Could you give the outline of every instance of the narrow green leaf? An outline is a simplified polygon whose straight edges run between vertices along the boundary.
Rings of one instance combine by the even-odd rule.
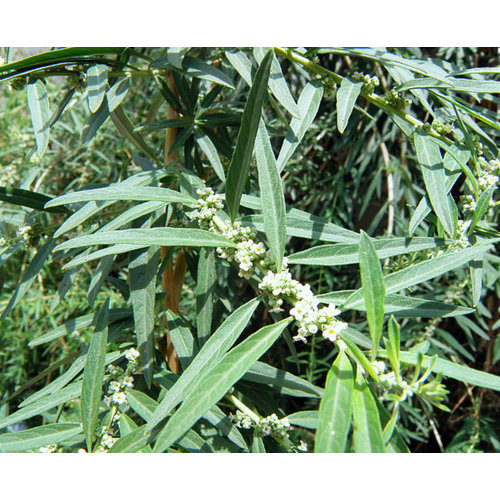
[[[261,118],[255,144],[255,149],[258,171],[259,184],[262,203],[262,208],[265,232],[278,270],[281,270],[286,240],[286,217],[284,193],[275,159],[264,122]]]
[[[280,64],[273,51],[273,57],[269,79],[269,88],[278,101],[291,115],[300,119],[301,117],[301,112],[292,95],[281,69]],[[253,52],[256,60],[260,65],[267,52],[271,48],[261,47],[254,47]]]
[[[294,152],[310,126],[316,115],[323,96],[324,88],[319,82],[308,82],[304,88],[299,98],[298,103],[299,112],[302,118],[293,118],[282,145],[277,161],[277,166],[280,173],[285,168],[286,164]]]
[[[345,244],[341,243],[332,245],[321,245],[288,256],[289,263],[298,264],[317,265],[332,266],[359,263],[359,244]],[[445,240],[441,238],[414,237],[412,238],[384,238],[376,240],[372,239],[371,241],[376,251],[378,259],[383,259],[394,256],[438,247],[445,245]]]
[[[295,397],[320,398],[323,393],[323,389],[312,384],[308,381],[300,377],[294,375],[286,371],[278,369],[260,361],[256,361],[243,376],[242,380],[254,382],[261,384],[265,384],[270,386],[275,394],[285,395]]]
[[[252,77],[252,63],[250,60],[242,50],[226,50],[225,55],[230,63],[248,85],[251,86],[253,78]]]
[[[349,118],[354,108],[355,103],[361,91],[364,82],[358,82],[346,77],[342,81],[337,93],[336,107],[337,111],[337,126],[340,133],[343,134],[348,123]]]
[[[413,265],[384,277],[385,290],[387,294],[392,294],[415,285],[439,276],[449,271],[459,267],[492,249],[491,245],[475,245],[475,246],[453,252],[448,252],[429,260]],[[361,289],[354,292],[349,298],[349,308],[353,308],[358,306],[363,303],[363,293]]]
[[[355,243],[359,243],[359,234],[329,222],[322,218],[311,215],[307,218],[295,215],[298,212],[292,209],[287,215],[286,220],[286,230],[287,236],[291,236],[309,239],[315,239],[328,242]],[[259,231],[264,231],[264,223],[262,215],[253,215],[251,216],[245,216],[241,218],[242,223],[253,227]],[[259,205],[256,209],[261,210],[263,206]],[[261,201],[259,197],[259,204]]]
[[[357,453],[385,453],[385,444],[376,403],[368,386],[362,375],[358,373],[354,390],[352,405],[353,405],[353,439],[354,451]]]
[[[35,82],[27,85],[27,94],[28,106],[31,114],[31,118],[36,140],[38,157],[42,158],[48,145],[49,139],[51,114],[48,94],[44,83],[40,80],[36,80]]]
[[[310,410],[308,411],[300,411],[287,416],[288,421],[291,425],[303,427],[309,429],[316,429],[318,425],[319,415],[319,410]]]
[[[88,101],[89,107],[92,113],[95,113],[101,105],[106,93],[106,89],[108,68],[106,65],[98,64],[87,68],[87,85]]]
[[[108,109],[109,113],[115,111],[120,105],[124,99],[130,87],[130,77],[126,77],[117,81],[108,91],[105,98],[107,101]]]
[[[209,339],[204,344],[197,355],[183,373],[173,387],[169,390],[151,419],[148,426],[149,431],[164,419],[189,392],[197,380],[201,379],[204,374],[229,350],[246,326],[258,305],[258,301],[254,299],[239,308],[230,315]]]
[[[62,325],[53,329],[42,335],[30,341],[27,345],[31,348],[51,341],[62,336],[71,334],[89,326],[95,326],[97,321],[98,313],[93,313],[68,320]],[[109,312],[109,322],[117,321],[128,318],[132,315],[130,309],[111,309]]]
[[[99,408],[101,402],[103,381],[105,370],[105,361],[108,331],[109,316],[108,312],[109,304],[109,298],[97,316],[95,331],[91,337],[84,370],[81,394],[81,408],[82,422],[86,440],[88,453],[92,451],[92,444],[94,437],[94,432],[97,425]]]
[[[98,264],[92,276],[91,281],[89,285],[87,298],[90,306],[93,306],[98,293],[102,286],[104,282],[108,277],[113,265],[116,255],[108,255],[101,259]]]
[[[129,281],[130,297],[134,318],[134,329],[136,334],[138,349],[140,353],[141,362],[148,387],[151,385],[152,377],[152,368],[154,352],[155,297],[156,287],[156,279],[160,258],[160,251],[158,247],[152,246],[148,248],[139,250],[134,250],[130,253],[129,270]]]
[[[210,336],[212,331],[212,320],[214,305],[216,300],[215,289],[217,279],[216,274],[216,263],[215,252],[213,249],[204,248],[200,249],[197,271],[197,278],[195,291],[196,299],[196,323],[198,344],[201,348]]]
[[[421,166],[424,181],[429,199],[436,214],[439,220],[450,237],[454,236],[456,222],[454,219],[450,205],[447,188],[447,172],[443,164],[443,160],[438,145],[426,135],[418,132],[414,136],[415,146],[418,160]]]
[[[57,251],[73,248],[85,247],[93,245],[109,245],[120,244],[137,245],[137,247],[145,247],[153,245],[166,246],[183,246],[232,247],[236,246],[234,243],[224,238],[205,230],[185,228],[168,228],[131,229],[102,232],[76,237],[61,244],[56,247]]]
[[[52,200],[52,198],[43,194],[27,190],[10,187],[0,187],[0,200],[9,203],[34,209],[36,210],[57,213],[70,213],[69,210],[64,207],[60,208],[53,208],[47,209],[45,206],[46,203]]]
[[[107,256],[128,252],[144,248],[144,245],[124,244],[116,244],[93,252],[89,252],[90,249],[88,249],[83,252],[79,254],[64,265],[61,269],[68,269],[73,268],[87,262],[94,260],[103,258]]]
[[[273,52],[269,51],[263,60],[255,76],[254,81],[249,93],[248,98],[243,114],[235,148],[231,160],[228,171],[226,185],[226,202],[233,221],[238,213],[241,198],[246,181],[262,111],[262,107],[267,91],[267,87]]]
[[[366,309],[368,323],[373,345],[373,357],[376,357],[377,350],[379,345],[382,332],[384,313],[384,306],[385,292],[383,272],[374,246],[367,234],[361,230],[360,251],[360,263],[361,279]]]
[[[194,77],[200,78],[221,85],[234,89],[234,85],[230,78],[221,70],[199,59],[187,56],[182,60],[182,66],[186,73]]]
[[[179,316],[167,309],[165,312],[169,327],[169,331],[171,339],[178,356],[181,365],[184,371],[188,367],[196,352],[194,338],[190,330]]]
[[[472,304],[475,308],[479,302],[481,297],[483,278],[484,264],[483,259],[476,259],[469,264],[470,270],[472,289]]]
[[[66,423],[61,424],[49,424],[24,430],[19,432],[2,434],[0,436],[0,446],[4,453],[15,453],[33,449],[52,444],[56,444],[69,438],[79,435],[82,431],[80,424]]]
[[[205,414],[216,402],[220,400],[233,384],[237,382],[250,366],[271,347],[286,326],[291,322],[292,318],[287,318],[277,323],[265,327],[256,332],[230,351],[204,376],[185,400],[179,409],[175,412],[159,435],[153,451],[161,452],[170,446],[195,424],[197,420]]]
[[[315,437],[315,444],[314,451],[317,453],[344,453],[348,433],[351,423],[351,419],[352,407],[351,403],[354,386],[354,376],[351,364],[345,352],[341,350],[328,373],[323,396],[320,403],[319,412],[318,425]]]
[[[194,135],[197,143],[200,148],[207,157],[207,158],[218,177],[225,183],[225,174],[224,169],[218,154],[215,146],[211,140],[199,127],[194,130]]]
[[[19,302],[26,293],[41,270],[43,266],[50,256],[55,245],[54,239],[50,238],[37,252],[27,268],[7,305],[4,310],[0,319],[3,321],[12,310]]]
[[[399,376],[400,370],[400,329],[399,325],[392,315],[388,323],[388,331],[389,359],[392,367],[395,373]]]
[[[48,410],[65,403],[79,396],[81,392],[81,381],[74,383],[55,393],[42,398],[31,405],[22,408],[13,413],[2,418],[0,418],[0,429],[7,427],[13,424],[43,413]]]

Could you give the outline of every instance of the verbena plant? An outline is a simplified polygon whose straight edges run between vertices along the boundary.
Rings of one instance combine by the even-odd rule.
[[[2,140],[2,159],[11,164],[24,149],[21,170],[10,170],[0,188],[2,240],[0,263],[22,269],[2,312],[3,332],[13,339],[30,301],[35,300],[38,325],[28,343],[35,353],[41,349],[44,368],[27,380],[16,373],[16,388],[4,387],[0,425],[1,451],[174,452],[409,452],[425,419],[437,435],[435,411],[449,411],[447,384],[454,380],[495,391],[500,390],[500,376],[473,368],[476,335],[490,340],[483,321],[497,313],[481,304],[483,289],[497,291],[498,270],[495,190],[500,176],[497,142],[498,69],[423,57],[411,50],[353,49],[71,48],[54,50],[12,62],[6,50],[0,73],[10,108],[1,120],[5,138],[13,115],[25,116],[19,90],[25,92],[35,139],[23,135],[15,152]],[[453,317],[466,334],[469,349],[439,325]],[[472,422],[474,442],[458,449],[474,449],[480,436],[479,417]],[[324,169],[332,154],[338,155],[337,172]],[[324,137],[334,137],[333,152],[319,146]],[[324,156],[311,162],[310,150]],[[499,358],[496,342],[492,362]]]

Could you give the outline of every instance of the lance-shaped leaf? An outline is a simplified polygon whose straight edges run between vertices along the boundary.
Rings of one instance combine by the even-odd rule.
[[[238,213],[241,198],[246,181],[262,111],[262,107],[267,91],[267,87],[273,52],[270,50],[264,58],[255,76],[242,117],[240,129],[236,141],[236,145],[231,160],[227,175],[226,188],[226,202],[233,221]]]
[[[358,371],[353,397],[353,439],[354,451],[357,453],[385,453],[385,444],[378,411],[377,406],[369,387],[362,375]]]
[[[478,245],[461,250],[446,253],[432,259],[413,265],[384,277],[384,282],[386,294],[393,294],[404,289],[434,278],[443,274],[448,271],[455,269],[489,251],[493,247],[490,245]],[[354,292],[348,299],[348,307],[353,308],[358,306],[363,303],[363,292],[361,289]]]
[[[91,338],[87,355],[83,377],[81,396],[81,408],[82,422],[86,440],[88,452],[91,452],[95,429],[97,424],[99,408],[101,401],[103,380],[105,371],[105,363],[109,318],[108,314],[109,298],[99,313],[97,317],[95,330]]]
[[[51,444],[56,444],[69,438],[79,435],[82,431],[80,424],[70,423],[64,423],[62,424],[50,424],[24,430],[19,432],[2,434],[0,436],[0,449],[6,453],[15,453],[37,448]]]
[[[269,88],[280,104],[294,117],[301,118],[300,110],[294,100],[284,76],[279,62],[274,53],[273,52],[273,57],[269,79]],[[259,64],[261,63],[266,53],[269,48],[261,47],[254,47],[253,52],[256,59]]]
[[[345,77],[342,81],[337,93],[336,110],[337,108],[337,126],[340,133],[343,133],[348,123],[349,118],[354,108],[355,102],[361,91],[364,82],[358,82]]]
[[[305,250],[288,256],[289,263],[299,264],[333,266],[359,263],[360,253],[358,244],[346,244],[340,243],[331,245],[322,245]],[[436,248],[445,244],[445,240],[441,238],[417,237],[412,238],[385,238],[371,241],[376,251],[378,258],[381,259],[398,255],[415,252],[426,249]]]
[[[383,320],[384,316],[384,308],[385,290],[382,269],[374,246],[367,234],[361,230],[360,251],[360,266],[362,287],[363,291],[369,328],[373,345],[373,357],[377,356],[376,355],[382,333]]]
[[[215,297],[216,274],[216,264],[215,253],[213,249],[202,248],[200,251],[197,270],[197,279],[195,292],[196,296],[196,320],[198,345],[202,346],[209,337],[211,333],[212,321]]]
[[[204,230],[199,229],[181,228],[168,228],[131,229],[102,232],[76,237],[57,246],[55,250],[61,250],[105,244],[108,245],[122,244],[136,245],[141,247],[145,247],[153,245],[168,246],[183,246],[232,247],[236,247],[234,243],[222,237]]]
[[[155,446],[154,451],[161,452],[173,444],[201,418],[242,376],[249,367],[269,349],[293,318],[287,318],[277,323],[264,327],[227,353],[200,381],[186,399],[178,410],[174,413],[158,436]]]
[[[211,139],[199,128],[194,128],[194,136],[197,143],[200,148],[206,156],[212,167],[219,178],[225,183],[225,174],[223,166],[220,159],[216,148]]]
[[[182,66],[186,73],[192,76],[234,89],[234,85],[230,78],[221,70],[213,66],[208,64],[200,59],[187,56],[182,60]]]
[[[36,277],[51,254],[55,244],[54,240],[51,237],[38,251],[27,268],[13,294],[2,314],[1,319],[3,320],[18,303],[26,293],[32,284]]]
[[[48,94],[44,83],[40,80],[36,80],[35,82],[27,85],[27,92],[28,106],[30,110],[32,123],[35,135],[38,156],[42,157],[47,147],[49,140],[51,114]]]
[[[308,82],[304,88],[300,96],[297,104],[301,118],[294,117],[290,122],[290,126],[282,145],[277,161],[277,166],[280,173],[285,168],[286,164],[294,152],[310,126],[316,115],[323,96],[324,89],[323,85],[318,82]]]
[[[56,213],[70,213],[70,211],[63,207],[46,209],[45,204],[51,200],[51,197],[43,194],[27,190],[9,187],[0,187],[0,200],[5,202],[38,210]]]
[[[2,418],[0,418],[0,429],[40,414],[50,409],[74,399],[80,395],[81,391],[81,382],[76,382],[55,393],[42,398],[31,405],[22,408],[13,413]]]
[[[166,188],[138,186],[131,186],[125,183],[107,187],[87,190],[77,191],[60,196],[46,203],[45,208],[53,207],[68,204],[95,201],[121,201],[125,200],[146,201],[159,201],[167,203],[180,203],[192,206],[196,205],[196,200],[185,194]]]
[[[181,376],[167,393],[150,420],[148,427],[148,431],[162,421],[189,392],[197,380],[202,378],[221,357],[227,352],[237,339],[247,324],[258,305],[258,301],[255,299],[242,306],[232,313],[206,342],[197,355],[190,364],[184,371]]]
[[[87,69],[87,90],[89,107],[91,112],[94,113],[98,110],[106,94],[107,77],[108,69],[107,65],[97,64]]]
[[[255,145],[255,151],[257,164],[265,232],[278,270],[281,270],[282,263],[286,241],[286,219],[285,202],[283,190],[279,173],[277,169],[276,162],[264,121],[261,118]]]
[[[352,406],[351,402],[354,385],[354,376],[351,363],[343,350],[341,350],[328,373],[324,392],[319,409],[319,420],[316,434],[314,451],[317,453],[343,453],[345,448],[347,437],[351,422]]]
[[[447,172],[443,164],[443,159],[440,152],[439,146],[426,135],[421,133],[414,134],[417,157],[422,169],[422,173],[428,196],[434,210],[439,220],[442,224],[446,232],[452,237],[455,232],[456,221],[453,213],[452,206],[454,203],[447,193]]]
[[[130,288],[130,296],[134,318],[134,328],[137,338],[137,343],[140,354],[144,375],[149,388],[152,380],[152,367],[154,351],[154,337],[153,332],[155,317],[155,303],[156,279],[160,257],[160,251],[158,247],[152,246],[145,249],[135,250],[130,253],[129,272]]]
[[[167,309],[165,313],[169,327],[170,336],[183,370],[185,370],[189,365],[195,354],[196,350],[194,338],[190,330],[179,316]]]

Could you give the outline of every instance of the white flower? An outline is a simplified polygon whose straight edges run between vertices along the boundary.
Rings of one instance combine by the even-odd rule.
[[[121,390],[121,384],[117,381],[114,380],[109,383],[109,390],[115,392],[117,392]]]
[[[83,449],[85,448],[81,448],[79,449],[78,449],[77,453],[87,453],[87,450]]]
[[[140,353],[134,348],[130,348],[125,354],[126,359],[130,361],[135,361],[140,355]]]
[[[123,376],[122,382],[124,386],[131,388],[133,387],[134,378],[131,376],[125,376],[124,378]]]
[[[127,399],[125,393],[121,392],[117,392],[113,394],[112,398],[115,403],[120,404],[126,403]]]
[[[307,452],[308,450],[308,444],[301,440],[300,443],[300,444],[297,448],[297,450],[304,452]]]

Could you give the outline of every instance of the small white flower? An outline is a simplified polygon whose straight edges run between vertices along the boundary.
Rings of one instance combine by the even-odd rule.
[[[140,355],[138,351],[134,348],[130,348],[125,354],[126,359],[130,361],[135,361]]]
[[[308,447],[307,443],[301,440],[300,443],[300,444],[297,448],[297,450],[304,452],[306,452],[308,451]]]
[[[113,394],[112,398],[115,403],[120,404],[126,403],[127,399],[125,393],[121,392],[117,392]]]
[[[109,390],[115,392],[119,392],[121,389],[121,384],[117,381],[114,380],[109,383]]]
[[[133,387],[134,378],[131,376],[125,376],[124,378],[123,376],[122,382],[124,386],[131,388]]]

